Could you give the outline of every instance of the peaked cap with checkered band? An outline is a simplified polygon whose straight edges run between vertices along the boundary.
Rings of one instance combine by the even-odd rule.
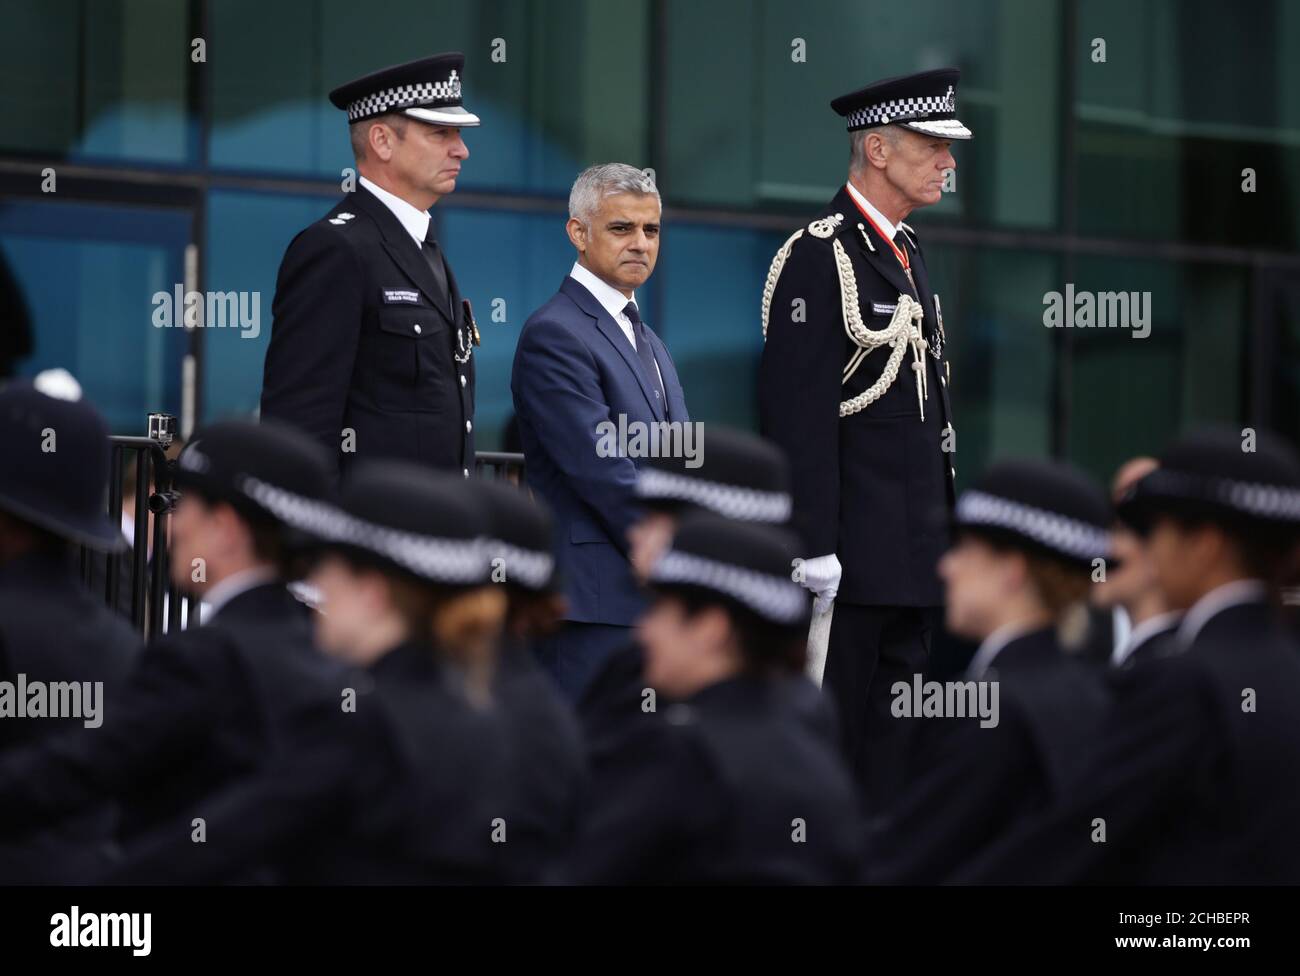
[[[397,111],[430,124],[463,127],[480,125],[479,117],[467,111],[462,105],[463,53],[449,52],[382,69],[334,89],[328,97],[334,106],[347,112],[350,124]]]
[[[924,134],[945,139],[964,140],[972,138],[972,133],[956,116],[956,91],[961,72],[954,68],[943,68],[909,75],[887,78],[854,92],[838,97],[831,102],[832,109],[846,119],[848,132],[892,124],[899,124]]]

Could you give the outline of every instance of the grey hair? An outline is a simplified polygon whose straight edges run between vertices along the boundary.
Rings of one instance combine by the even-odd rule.
[[[890,124],[866,129],[857,130],[849,132],[850,142],[850,152],[849,173],[865,171],[869,165],[866,155],[865,145],[867,136],[874,132],[879,134],[888,141],[891,146],[896,147],[901,137],[904,127],[899,124]]]
[[[581,172],[573,184],[569,198],[569,216],[587,227],[598,209],[603,197],[621,193],[652,194],[662,209],[662,202],[653,178],[650,173],[624,163],[613,162],[591,166]]]

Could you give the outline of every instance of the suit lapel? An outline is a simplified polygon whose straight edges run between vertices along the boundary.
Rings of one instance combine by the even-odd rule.
[[[571,277],[566,276],[560,290],[578,305],[585,313],[594,318],[598,329],[617,351],[636,379],[651,410],[657,419],[663,419],[664,407],[655,405],[654,387],[646,376],[637,353],[618,324],[588,290]]]
[[[412,283],[416,285],[438,312],[454,327],[454,317],[451,313],[450,297],[441,289],[420,248],[393,213],[376,197],[362,186],[354,193],[356,206],[372,218],[380,229],[385,250]],[[450,269],[447,268],[448,281],[451,282]]]

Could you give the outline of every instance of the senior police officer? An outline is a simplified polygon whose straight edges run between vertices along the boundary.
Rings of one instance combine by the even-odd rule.
[[[888,79],[834,100],[830,107],[847,120],[851,150],[848,180],[816,218],[789,238],[774,258],[763,293],[764,348],[759,379],[761,430],[785,449],[792,463],[795,521],[804,539],[803,583],[817,595],[816,612],[826,613],[835,599],[823,681],[839,707],[847,752],[860,783],[878,797],[891,789],[897,766],[887,689],[924,668],[942,594],[935,567],[947,544],[947,517],[954,500],[951,456],[955,443],[947,392],[948,374],[940,296],[932,289],[916,234],[903,220],[913,210],[939,202],[946,172],[956,168],[949,143],[972,135],[956,117],[957,69],[945,69]]]
[[[478,335],[468,301],[464,301],[434,234],[429,208],[452,190],[468,152],[459,130],[480,123],[460,102],[464,55],[451,52],[384,69],[332,90],[331,103],[347,112],[360,184],[325,216],[295,236],[281,263],[273,309],[274,323],[264,367],[261,415],[295,425],[329,448],[345,469],[354,457],[394,457],[467,475],[473,461],[474,366],[472,358]]]

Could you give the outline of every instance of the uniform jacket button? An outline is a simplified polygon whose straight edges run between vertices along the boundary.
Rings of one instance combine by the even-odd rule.
[[[460,383],[462,387],[465,387],[467,382],[466,377],[462,374],[459,379],[460,379]]]
[[[415,333],[420,334],[422,330],[421,331],[421,327],[418,323],[414,325],[414,329]]]
[[[466,421],[466,429],[467,433],[472,431],[472,421]]]

